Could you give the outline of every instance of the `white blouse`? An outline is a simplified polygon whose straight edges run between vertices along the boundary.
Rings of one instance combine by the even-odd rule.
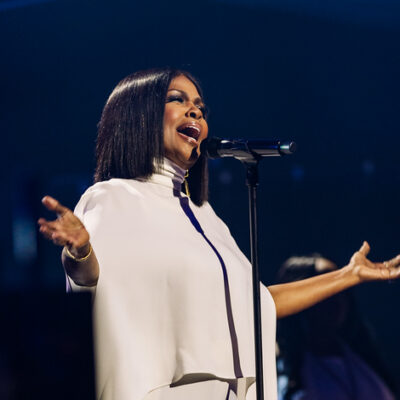
[[[155,174],[148,180],[113,179],[95,184],[84,193],[74,211],[87,228],[100,266],[100,274],[94,299],[94,317],[97,389],[98,398],[104,400],[141,400],[152,390],[178,381],[189,374],[205,374],[223,379],[250,378],[255,376],[251,265],[238,247],[226,226],[207,202],[201,207],[196,206],[180,190],[185,171],[166,159],[161,173]],[[268,290],[263,285],[261,293],[264,371],[264,395],[266,400],[275,400],[277,396],[275,358],[276,311],[273,300]],[[73,290],[82,289],[68,279]]]

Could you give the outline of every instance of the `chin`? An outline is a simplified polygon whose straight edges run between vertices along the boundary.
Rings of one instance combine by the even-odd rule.
[[[180,167],[187,170],[191,168],[197,161],[198,160],[200,155],[198,152],[197,146],[196,148],[189,149],[189,151],[172,154],[166,154],[166,157],[176,164]]]
[[[189,152],[185,154],[181,154],[181,157],[179,157],[179,161],[178,165],[180,165],[184,166],[185,169],[190,169],[196,162],[199,158],[196,147]]]
[[[194,148],[191,153],[190,156],[187,161],[186,161],[188,165],[189,165],[187,169],[191,168],[198,160],[200,156],[201,155],[197,152],[197,148]]]

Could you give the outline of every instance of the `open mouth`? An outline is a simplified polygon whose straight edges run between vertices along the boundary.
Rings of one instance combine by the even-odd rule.
[[[177,130],[178,133],[186,137],[189,142],[196,143],[197,145],[197,141],[199,138],[201,133],[201,129],[200,128],[197,124],[189,123],[188,124],[184,124],[178,127]]]

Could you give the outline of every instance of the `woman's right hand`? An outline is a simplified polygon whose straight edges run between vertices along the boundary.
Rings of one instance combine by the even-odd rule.
[[[77,216],[75,216],[71,210],[64,206],[55,199],[49,196],[45,196],[42,200],[42,202],[47,209],[56,213],[58,217],[56,220],[48,221],[42,217],[38,221],[40,227],[40,231],[47,239],[52,240],[54,244],[67,247],[69,251],[74,257],[81,258],[86,256],[90,252],[89,235],[83,224]]]

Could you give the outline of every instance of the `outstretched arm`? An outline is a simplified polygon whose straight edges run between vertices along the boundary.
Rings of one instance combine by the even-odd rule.
[[[46,208],[56,213],[58,217],[55,221],[48,221],[42,218],[39,219],[40,231],[45,237],[57,245],[64,246],[62,254],[62,262],[66,272],[71,279],[78,285],[83,286],[96,286],[99,275],[99,264],[89,241],[89,235],[82,222],[74,215],[72,211],[65,207],[55,199],[49,196],[45,196],[42,201]]]
[[[277,319],[294,314],[304,310],[327,298],[351,287],[363,282],[377,280],[387,280],[400,278],[400,255],[389,261],[381,263],[374,263],[367,259],[370,248],[367,242],[364,242],[360,250],[353,255],[348,265],[338,270],[327,273],[307,279],[299,281],[269,286],[268,288],[275,302],[277,313]]]

